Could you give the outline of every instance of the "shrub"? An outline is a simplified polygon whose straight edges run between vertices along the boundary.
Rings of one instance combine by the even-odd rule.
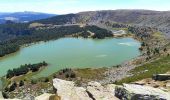
[[[6,92],[2,92],[2,97],[3,95],[4,99],[8,99],[9,97],[7,93]]]
[[[24,85],[24,81],[21,80],[19,84],[19,86],[23,86]]]
[[[65,78],[69,78],[69,74],[67,74],[69,73],[65,74]]]
[[[71,78],[75,78],[76,76],[76,74],[72,72],[70,76]]]
[[[46,77],[44,81],[45,82],[49,82],[49,78]]]
[[[9,92],[11,92],[15,90],[17,86],[17,85],[15,81],[9,88]]]
[[[33,79],[31,80],[31,84],[37,84],[37,80]]]

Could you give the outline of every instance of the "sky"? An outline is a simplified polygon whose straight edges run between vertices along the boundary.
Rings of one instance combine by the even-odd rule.
[[[40,12],[49,13],[60,14],[75,13],[85,11],[105,10],[109,10],[124,9],[144,9],[151,10],[166,11],[170,11],[170,0],[0,0],[0,12],[18,12],[29,11]]]

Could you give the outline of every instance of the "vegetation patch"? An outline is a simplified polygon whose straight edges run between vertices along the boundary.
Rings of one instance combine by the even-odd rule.
[[[90,68],[80,69],[71,69],[68,68],[61,70],[56,73],[52,74],[54,75],[49,76],[49,79],[56,78],[64,79],[65,80],[77,82],[75,83],[80,86],[87,83],[87,82],[101,80],[105,78],[105,74],[104,73],[109,69],[107,68],[102,68],[94,69]]]
[[[31,71],[31,72],[35,72],[39,71],[40,68],[44,66],[45,66],[49,65],[44,61],[42,63],[32,64],[28,64],[22,65],[18,68],[16,68],[12,70],[11,69],[7,71],[6,78],[10,78],[9,79],[15,76],[18,76],[26,74]]]
[[[8,78],[4,77],[2,78],[3,84],[3,96],[6,98],[17,98],[15,97],[22,99],[24,95],[29,94],[37,96],[43,94],[44,92],[45,91],[51,93],[53,93],[52,82],[48,77],[38,78],[33,78],[33,76],[34,76],[44,69],[48,64],[45,61],[40,63],[34,64],[29,64],[23,65],[19,68],[18,68],[14,70],[21,71],[24,69],[29,70],[27,73],[17,76],[14,74],[15,76]],[[16,71],[10,70],[14,73]]]
[[[114,83],[118,84],[127,83],[138,81],[143,79],[152,77],[153,74],[162,74],[167,72],[170,71],[170,61],[169,63],[170,59],[170,56],[166,56],[162,57],[159,59],[149,63],[145,64],[130,71],[131,74],[132,72],[133,76],[125,78],[117,82]]]

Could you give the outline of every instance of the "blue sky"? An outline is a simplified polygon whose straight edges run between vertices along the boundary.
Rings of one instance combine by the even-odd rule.
[[[87,11],[102,10],[106,10],[125,9],[145,9],[154,10],[165,11],[170,10],[170,0],[0,0],[0,12],[12,12],[29,11],[42,12],[49,13],[62,14],[71,13],[75,13],[83,11]]]

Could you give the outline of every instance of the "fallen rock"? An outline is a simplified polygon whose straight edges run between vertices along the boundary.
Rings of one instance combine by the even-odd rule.
[[[111,84],[105,86],[105,87],[100,84],[101,83],[95,82],[89,82],[87,88],[81,87],[76,87],[74,82],[70,81],[67,81],[59,79],[53,79],[53,85],[56,90],[56,94],[61,97],[61,100],[120,100],[114,96],[114,93],[115,85]]]
[[[167,92],[165,92],[162,90],[148,86],[145,86],[133,84],[123,84],[123,86],[117,86],[115,90],[115,97],[116,95],[119,99],[128,100],[170,100],[170,94]]]
[[[170,80],[170,74],[156,74],[155,76],[154,74],[152,78],[157,81],[161,81]]]
[[[87,93],[85,88],[81,87],[76,87],[74,83],[75,82],[69,81],[67,81],[59,79],[53,79],[53,84],[54,88],[58,91],[57,92],[56,94],[61,97],[61,100],[93,100],[89,97],[88,93]]]
[[[106,84],[106,89],[111,93],[115,94],[115,89],[117,85],[113,84],[108,84],[107,86]]]
[[[88,93],[91,97],[92,98],[94,99],[92,100],[118,100],[114,95],[114,87],[116,86],[112,85],[108,85],[105,87],[103,87],[100,83],[96,82],[89,82],[87,87],[87,91]]]

